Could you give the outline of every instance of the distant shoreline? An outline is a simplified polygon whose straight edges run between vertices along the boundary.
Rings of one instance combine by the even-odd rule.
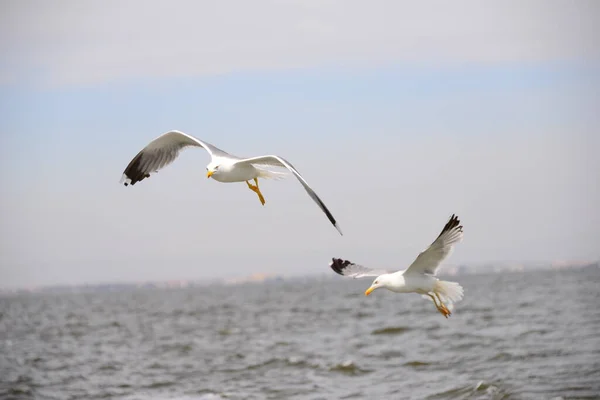
[[[8,288],[0,288],[0,296],[7,296],[23,294],[52,294],[75,293],[104,293],[125,291],[135,289],[181,289],[197,287],[217,286],[231,286],[247,284],[275,283],[328,278],[328,274],[316,274],[300,276],[286,276],[279,274],[256,273],[252,275],[234,278],[195,280],[179,280],[136,282],[106,283],[41,285],[37,286]],[[533,264],[513,263],[492,263],[475,266],[460,265],[456,266],[447,266],[440,271],[440,276],[453,276],[508,273],[523,273],[547,270],[558,271],[576,269],[600,268],[600,261],[594,262],[562,262]],[[338,279],[335,275],[330,279]]]

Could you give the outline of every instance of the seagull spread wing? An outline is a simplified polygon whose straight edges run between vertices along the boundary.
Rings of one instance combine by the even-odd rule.
[[[340,275],[353,278],[372,277],[376,277],[388,273],[392,271],[372,269],[352,262],[348,260],[344,260],[337,258],[333,258],[330,264],[331,269]]]
[[[243,159],[236,162],[236,164],[241,163],[246,163],[256,165],[264,165],[287,168],[291,172],[293,173],[309,195],[317,204],[326,215],[330,221],[341,235],[342,233],[335,219],[323,202],[296,169],[287,160],[275,155],[264,155],[266,156],[261,156]]]
[[[212,145],[180,131],[170,131],[153,140],[134,157],[124,171],[121,181],[125,186],[132,185],[149,177],[151,172],[156,172],[174,161],[181,150],[189,146],[202,147],[213,157],[223,157],[234,158],[234,157]]]
[[[434,275],[442,261],[449,256],[453,249],[454,245],[462,240],[463,236],[463,228],[457,216],[453,214],[437,238],[427,249],[420,253],[413,263],[409,267],[404,274],[429,274]]]

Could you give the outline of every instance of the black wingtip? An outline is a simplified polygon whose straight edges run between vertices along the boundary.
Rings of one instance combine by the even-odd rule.
[[[336,220],[328,209],[320,198],[313,192],[314,193],[310,196],[316,201],[323,212],[324,212],[331,223],[342,236],[344,235],[338,225]]]
[[[350,261],[341,259],[339,258],[332,258],[332,262],[331,262],[330,266],[334,272],[338,274],[343,275],[343,270],[347,267],[352,264]]]
[[[452,215],[442,230],[439,236],[438,237],[445,233],[446,232],[458,227],[458,229],[462,231],[462,225],[460,225],[460,221],[458,217],[454,214],[452,214]]]
[[[149,173],[143,171],[142,161],[143,155],[143,151],[140,151],[131,161],[126,168],[123,173],[127,178],[130,182],[125,182],[125,186],[131,185],[132,187],[136,183],[150,177]]]

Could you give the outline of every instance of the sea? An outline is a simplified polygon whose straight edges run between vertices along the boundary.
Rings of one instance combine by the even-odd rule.
[[[432,303],[415,294],[397,294],[383,290],[364,296],[371,279],[352,280],[337,275],[241,285],[213,285],[176,289],[135,288],[110,292],[21,294],[0,297],[0,399],[163,399],[186,400],[266,399],[600,399],[600,268],[574,269],[450,276],[465,287],[465,297],[448,320],[436,311]]]

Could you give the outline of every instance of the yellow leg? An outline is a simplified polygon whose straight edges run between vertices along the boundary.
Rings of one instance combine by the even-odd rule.
[[[259,188],[257,178],[254,178],[254,181],[256,185],[253,185],[247,181],[246,182],[248,186],[249,189],[253,191],[257,194],[260,201],[263,206],[264,206],[265,202],[265,200]]]
[[[434,291],[435,297],[430,293],[427,294],[432,298],[432,299],[438,311],[447,318],[452,314],[439,298],[435,292]]]

